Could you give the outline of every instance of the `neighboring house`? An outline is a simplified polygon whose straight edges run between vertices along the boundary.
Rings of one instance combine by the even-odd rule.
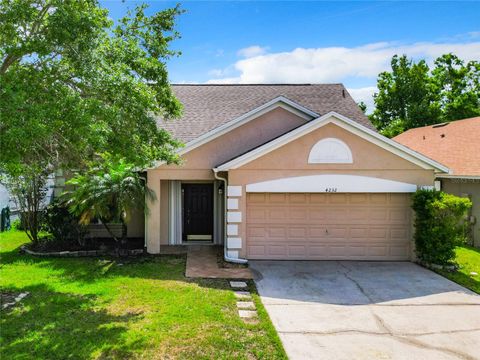
[[[150,203],[145,226],[148,253],[161,253],[163,245],[196,244],[224,244],[226,259],[234,261],[245,259],[344,259],[367,260],[409,260],[412,256],[412,238],[411,193],[421,186],[433,187],[436,175],[448,173],[448,168],[377,133],[371,124],[341,84],[319,85],[173,85],[174,93],[184,105],[183,118],[169,122],[158,123],[187,145],[179,151],[184,162],[180,165],[159,164],[147,170],[148,186],[156,193],[156,200]]]
[[[437,187],[449,193],[460,196],[468,196],[473,202],[470,218],[472,243],[476,246],[480,247],[480,117],[467,119],[407,130],[393,139],[398,142],[443,164],[450,168],[450,174],[437,174]]]

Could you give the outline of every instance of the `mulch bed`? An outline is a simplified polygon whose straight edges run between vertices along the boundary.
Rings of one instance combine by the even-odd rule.
[[[85,239],[85,243],[83,247],[77,241],[58,241],[47,237],[40,240],[39,244],[28,244],[27,248],[32,251],[39,252],[51,252],[74,251],[89,251],[98,250],[113,251],[116,247],[116,242],[110,238],[89,238]],[[141,249],[144,247],[144,238],[129,238],[126,244],[121,247],[126,250]]]

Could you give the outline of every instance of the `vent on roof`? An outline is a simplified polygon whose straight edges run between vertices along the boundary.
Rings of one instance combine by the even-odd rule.
[[[436,124],[432,126],[432,128],[436,128],[443,127],[449,124],[450,123],[446,122],[444,123]]]

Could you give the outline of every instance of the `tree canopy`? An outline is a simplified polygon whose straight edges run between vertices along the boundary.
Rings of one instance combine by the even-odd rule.
[[[392,71],[380,73],[377,81],[378,93],[374,95],[375,109],[371,116],[372,123],[385,135],[391,137],[410,128],[457,120],[480,115],[480,63],[476,61],[465,62],[452,54],[446,54],[435,60],[433,70],[428,66],[424,59],[416,62],[404,56],[393,56],[391,63]]]
[[[169,84],[166,63],[168,59],[180,53],[170,50],[170,43],[179,36],[174,27],[176,18],[182,11],[178,6],[146,16],[146,5],[140,5],[116,23],[109,18],[107,10],[101,8],[96,0],[0,0],[0,180],[5,183],[15,197],[26,222],[27,232],[33,241],[37,241],[39,226],[39,213],[47,176],[57,169],[86,171],[95,160],[102,162],[102,154],[111,153],[137,169],[147,166],[155,160],[177,161],[175,150],[179,145],[168,133],[157,126],[157,117],[168,119],[181,115],[181,105],[173,94]]]
[[[159,12],[149,17],[145,13],[146,5],[141,5],[114,24],[107,12],[94,0],[65,1],[61,0],[0,0],[0,134],[1,138],[0,171],[10,174],[22,174],[26,169],[37,170],[64,168],[80,168],[100,153],[111,152],[141,167],[156,159],[175,160],[174,149],[178,145],[167,132],[157,128],[156,117],[171,118],[180,115],[181,106],[169,87],[166,60],[178,53],[169,49],[170,42],[179,36],[174,27],[175,19],[182,11],[177,7]]]

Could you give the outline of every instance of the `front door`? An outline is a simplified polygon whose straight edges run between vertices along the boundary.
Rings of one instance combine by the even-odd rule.
[[[185,183],[182,184],[183,204],[183,241],[212,241],[213,237],[213,183]]]

